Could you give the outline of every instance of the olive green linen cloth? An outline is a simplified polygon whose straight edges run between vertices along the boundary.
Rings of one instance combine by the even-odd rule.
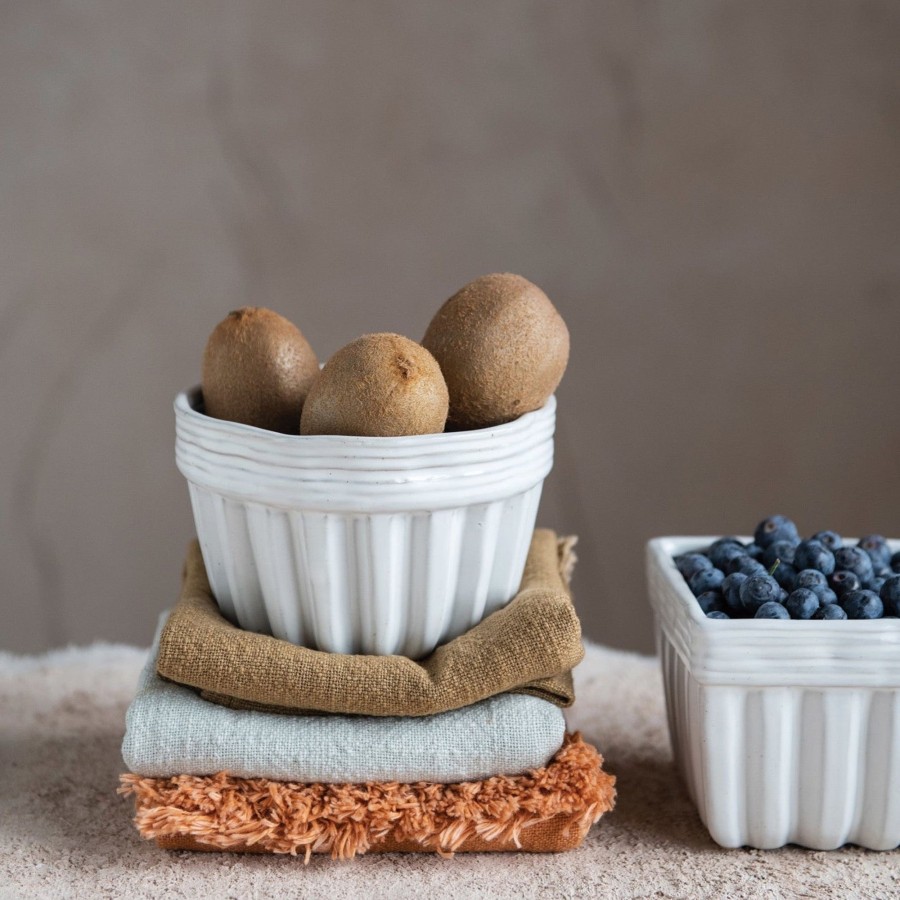
[[[553,531],[538,529],[534,533],[520,589],[509,604],[419,662],[400,656],[334,654],[308,649],[276,638],[239,629],[222,616],[211,593],[198,543],[191,543],[185,566],[182,593],[161,635],[157,672],[164,678],[199,689],[205,699],[227,706],[290,713],[313,711],[376,716],[426,716],[463,707],[503,692],[514,691],[540,697],[561,706],[570,706],[574,699],[570,670],[582,659],[581,629],[568,588],[568,580],[574,561],[573,538],[558,538]]]

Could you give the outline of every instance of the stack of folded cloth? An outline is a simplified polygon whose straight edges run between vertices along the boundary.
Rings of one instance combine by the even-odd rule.
[[[583,657],[579,624],[568,589],[573,542],[539,529],[533,538],[520,590],[509,604],[419,662],[400,656],[370,656],[324,653],[237,628],[222,616],[212,595],[197,543],[189,549],[180,601],[162,620],[128,717],[122,756],[132,773],[121,776],[121,793],[135,796],[137,830],[163,848],[300,854],[327,853],[338,859],[369,852],[521,850],[543,852],[573,849],[614,801],[614,778],[603,771],[600,755],[577,734],[566,734],[562,709],[574,702],[571,669]]]

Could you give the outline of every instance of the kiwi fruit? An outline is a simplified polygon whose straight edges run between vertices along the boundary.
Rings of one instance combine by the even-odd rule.
[[[319,371],[317,356],[299,329],[291,322],[269,309],[246,307],[231,312],[212,332],[205,347],[202,366],[202,390],[206,414],[211,416],[279,432],[297,434],[302,409],[309,390]]]
[[[489,274],[470,282],[443,304],[432,320],[421,343],[438,361],[447,384],[450,398],[448,426],[459,429],[472,429],[504,423],[543,406],[560,382],[568,362],[569,334],[564,321],[544,292],[519,274]]]
[[[301,435],[326,434],[372,436],[393,436],[437,433],[444,430],[448,409],[448,391],[439,366],[433,356],[420,345],[405,337],[391,333],[377,333],[362,336],[339,350],[328,360],[310,391],[303,409],[300,426]]]

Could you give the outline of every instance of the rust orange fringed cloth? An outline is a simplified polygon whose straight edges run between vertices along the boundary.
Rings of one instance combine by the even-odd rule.
[[[577,733],[569,735],[548,766],[515,776],[496,775],[482,781],[451,784],[378,782],[365,784],[303,784],[231,777],[227,774],[151,778],[122,774],[119,793],[135,797],[135,822],[141,835],[164,848],[302,855],[307,863],[313,853],[327,853],[336,859],[349,859],[367,852],[436,852],[444,855],[468,851],[501,851],[554,852],[577,848],[592,824],[615,805],[614,777],[604,772],[599,752]]]

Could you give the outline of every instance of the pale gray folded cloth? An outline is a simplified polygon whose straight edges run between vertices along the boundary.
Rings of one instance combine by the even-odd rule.
[[[205,701],[191,689],[162,679],[155,673],[160,633],[168,613],[163,616],[127,718],[122,753],[127,767],[136,774],[153,777],[212,774],[224,770],[238,777],[259,777],[281,781],[338,783],[380,781],[449,783],[484,779],[496,774],[516,774],[546,765],[563,743],[565,726],[562,710],[548,701],[528,695],[500,694],[467,707],[430,716],[412,718],[333,715],[288,715],[249,710],[234,710]]]

